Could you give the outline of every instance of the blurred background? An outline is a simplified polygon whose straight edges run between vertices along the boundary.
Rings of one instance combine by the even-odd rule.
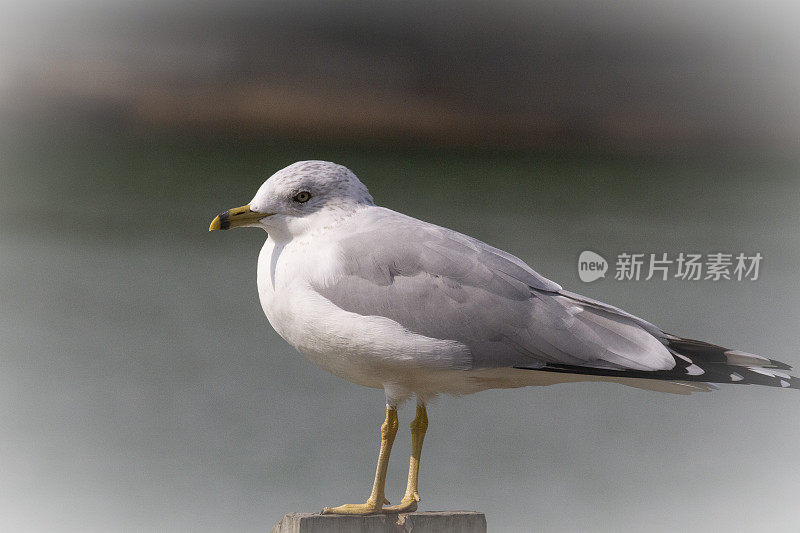
[[[672,331],[800,365],[800,157],[800,7],[791,1],[671,1],[397,2],[39,0],[0,3],[0,409],[0,529],[15,531],[264,531],[286,513],[363,500],[372,480],[384,394],[330,376],[295,353],[267,324],[256,295],[255,264],[264,235],[253,230],[208,234],[207,225],[217,212],[246,203],[265,178],[296,159],[327,159],[347,165],[362,179],[381,205],[468,233],[517,255],[565,288],[613,303]],[[490,531],[795,530],[800,517],[800,403],[796,391],[730,386],[710,394],[675,397],[607,384],[567,384],[546,388],[486,392],[463,398],[443,398],[432,407],[421,476],[422,509],[475,509],[486,513]],[[601,281],[585,285],[577,277],[577,256],[588,248],[611,259],[621,252],[760,253],[764,256],[758,281]],[[405,486],[412,407],[405,407],[389,475],[388,499],[399,502]]]

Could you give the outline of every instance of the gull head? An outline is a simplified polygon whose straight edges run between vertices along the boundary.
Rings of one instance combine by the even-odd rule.
[[[276,238],[291,238],[299,236],[312,229],[332,222],[364,206],[374,205],[373,200],[366,187],[348,168],[334,163],[322,161],[300,161],[288,166],[274,174],[263,183],[249,204],[220,213],[211,223],[209,230],[228,229],[239,227],[260,227]]]

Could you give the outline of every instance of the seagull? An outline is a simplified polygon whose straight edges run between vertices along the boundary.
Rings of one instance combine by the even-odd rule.
[[[416,511],[419,499],[418,478],[422,447],[428,424],[426,404],[439,394],[462,395],[489,389],[548,385],[567,382],[606,381],[659,392],[683,394],[714,389],[713,383],[751,384],[800,389],[800,380],[786,373],[790,366],[764,357],[670,334],[646,321],[611,305],[561,289],[560,285],[540,275],[519,258],[466,235],[376,205],[366,186],[346,167],[326,161],[299,161],[277,172],[264,182],[249,204],[223,212],[211,221],[210,231],[255,226],[269,233],[258,258],[257,281],[261,306],[274,330],[301,354],[333,374],[360,385],[385,390],[386,416],[380,430],[380,449],[372,491],[365,502],[323,509],[323,513],[357,515]],[[413,396],[417,399],[416,415],[411,424],[411,454],[406,492],[398,505],[389,506],[384,492],[387,467],[398,426],[397,407]]]

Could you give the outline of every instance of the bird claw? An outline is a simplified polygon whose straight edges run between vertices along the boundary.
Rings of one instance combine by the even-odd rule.
[[[368,500],[368,501],[362,504],[346,504],[331,508],[327,507],[323,509],[322,514],[358,515],[365,515],[381,513],[383,511],[382,504]]]
[[[407,513],[416,511],[418,507],[417,502],[419,499],[419,495],[415,493],[412,497],[404,497],[400,504],[388,507],[383,507],[383,512],[390,513]]]

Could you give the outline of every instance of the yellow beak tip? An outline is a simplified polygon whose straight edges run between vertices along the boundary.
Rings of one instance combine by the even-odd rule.
[[[218,216],[214,218],[209,227],[209,231],[220,230],[221,228],[221,222],[219,216]]]

